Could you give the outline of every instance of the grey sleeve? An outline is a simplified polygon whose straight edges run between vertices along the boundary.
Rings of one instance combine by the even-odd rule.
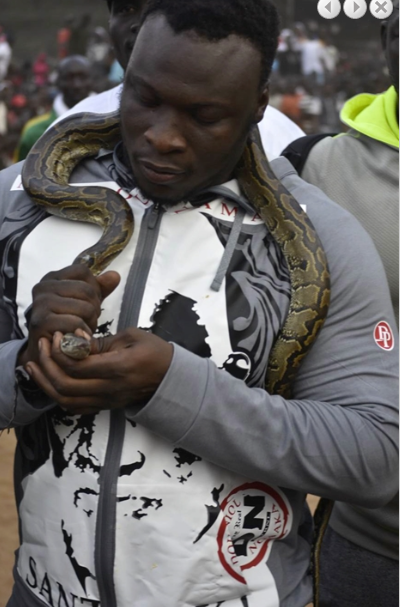
[[[12,321],[7,311],[3,301],[3,286],[2,281],[0,276],[0,343],[2,343],[9,340],[11,336],[12,330]],[[0,224],[3,222],[5,209],[6,206],[4,201],[5,197],[5,193],[1,187],[1,180],[0,182]],[[1,178],[1,172],[0,175]]]
[[[4,304],[3,297],[3,286],[0,274],[0,430],[11,427],[29,424],[54,405],[46,395],[40,392],[36,395],[31,394],[28,402],[21,391],[16,385],[15,371],[18,354],[25,340],[17,340],[9,341],[13,332],[12,320]],[[19,163],[0,173],[0,225],[2,224],[7,213],[10,187],[14,180],[20,174],[21,166]]]
[[[4,343],[10,339],[12,332],[12,322],[10,317],[3,303],[2,298],[1,285],[0,287],[0,343]]]
[[[43,392],[39,391],[24,395],[21,389],[17,386],[15,372],[18,353],[26,340],[14,340],[0,345],[0,430],[29,424],[39,417],[46,411],[56,406]]]
[[[323,200],[319,191],[296,177],[298,200],[308,199],[308,211],[324,244],[329,260],[332,283],[332,299],[329,314],[323,329],[299,370],[294,387],[292,400],[270,395],[262,389],[253,389],[219,369],[209,360],[200,358],[176,346],[172,365],[155,397],[133,418],[162,437],[214,463],[250,478],[303,492],[373,508],[387,503],[397,491],[398,481],[398,344],[390,351],[382,350],[374,341],[374,328],[382,320],[394,327],[395,323],[384,271],[378,255],[369,237],[352,216],[327,199]],[[312,201],[318,198],[319,208]]]

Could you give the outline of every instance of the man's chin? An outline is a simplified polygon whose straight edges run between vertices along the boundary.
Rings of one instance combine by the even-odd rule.
[[[162,196],[152,193],[150,188],[143,187],[139,184],[136,178],[136,186],[140,193],[145,199],[150,200],[155,204],[162,205],[166,207],[172,207],[183,202],[187,202],[191,200],[202,188],[201,186],[186,192]]]
[[[161,205],[166,207],[170,207],[174,206],[179,203],[186,198],[181,196],[177,197],[169,196],[171,197],[163,196],[158,196],[153,194],[145,188],[137,186],[140,193],[142,197],[148,200],[151,200],[154,204]]]

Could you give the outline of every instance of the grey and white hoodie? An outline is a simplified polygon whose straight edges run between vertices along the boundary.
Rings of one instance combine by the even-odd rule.
[[[75,607],[82,605],[109,607],[303,607],[313,599],[309,570],[311,523],[304,497],[308,492],[373,508],[387,502],[396,492],[393,473],[397,463],[398,346],[391,331],[394,321],[385,274],[372,242],[356,220],[314,187],[302,181],[284,158],[271,163],[275,172],[308,213],[325,247],[331,272],[332,300],[326,324],[298,373],[290,400],[268,394],[263,388],[269,351],[287,315],[291,284],[284,259],[257,213],[244,213],[231,202],[219,199],[196,209],[185,202],[168,209],[157,208],[136,191],[121,191],[133,208],[136,225],[131,242],[110,267],[122,275],[121,285],[105,300],[98,331],[106,335],[130,325],[149,330],[174,343],[174,359],[161,385],[146,407],[102,412],[96,416],[70,417],[41,393],[25,393],[15,389],[15,365],[18,352],[26,338],[32,287],[49,271],[63,268],[101,236],[98,227],[48,216],[34,206],[21,187],[19,164],[0,175],[0,233],[2,305],[9,319],[10,341],[0,346],[0,428],[15,426],[19,440],[16,475],[21,541],[15,568],[16,585],[9,607]],[[81,164],[72,180],[77,183],[101,183],[118,190],[101,158]],[[235,225],[241,228],[218,292],[211,288]],[[236,181],[225,185],[237,191]]]

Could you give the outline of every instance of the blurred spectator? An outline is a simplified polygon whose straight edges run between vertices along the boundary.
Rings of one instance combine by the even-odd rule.
[[[6,35],[3,31],[2,27],[0,25],[0,83],[3,82],[7,75],[12,56],[12,50]]]
[[[95,84],[95,88],[96,92],[101,92],[106,88],[109,83],[109,74],[111,65],[114,58],[111,52],[112,50],[109,36],[107,31],[102,27],[96,27],[89,38],[87,50],[86,54],[92,65],[92,73]]]
[[[57,37],[58,59],[60,60],[64,59],[69,53],[69,46],[71,35],[71,28],[72,18],[68,17],[65,22],[62,28],[59,29],[57,33]]]
[[[124,70],[123,68],[117,59],[113,55],[113,58],[109,72],[108,77],[110,83],[114,86],[119,84],[123,81],[124,77]]]
[[[89,40],[86,54],[89,60],[94,64],[101,64],[106,62],[109,55],[110,49],[110,41],[109,36],[105,28],[101,27],[96,27],[93,32]]]
[[[291,30],[287,29],[282,31],[278,48],[278,52],[277,55],[280,75],[284,77],[289,76],[297,76],[301,74],[301,69],[300,50],[299,52],[297,41],[294,34]]]
[[[320,113],[320,120],[319,129],[321,133],[336,133],[341,131],[342,127],[339,114],[342,105],[338,97],[333,83],[326,83],[322,90],[320,100],[321,104]]]
[[[301,102],[303,95],[299,88],[296,85],[296,81],[292,80],[288,80],[285,85],[283,89],[283,93],[281,99],[281,105],[277,108],[289,118],[299,126],[301,125]]]
[[[37,57],[33,64],[32,69],[34,77],[34,82],[37,87],[41,87],[45,86],[48,82],[49,73],[50,71],[50,67],[47,60],[47,56],[45,52],[40,52]]]
[[[315,77],[316,81],[321,85],[324,81],[325,72],[324,55],[324,48],[320,38],[314,39],[305,39],[300,43],[301,57],[301,64],[302,74],[305,76],[310,76]]]
[[[322,111],[322,104],[321,99],[318,93],[318,88],[312,79],[304,79],[302,87],[302,96],[300,101],[301,117],[300,125],[306,134],[311,134],[319,131],[320,119]]]
[[[321,43],[323,47],[323,61],[325,69],[329,76],[333,75],[335,73],[337,64],[339,59],[339,52],[335,45],[334,45],[329,37],[321,37]]]
[[[86,55],[90,34],[91,16],[87,13],[82,16],[77,18],[72,21],[70,27],[71,33],[69,41],[69,55]]]
[[[59,93],[55,98],[51,111],[43,115],[28,121],[24,128],[15,156],[15,160],[19,161],[24,159],[34,144],[56,118],[60,116],[80,101],[88,96],[92,88],[91,69],[91,65],[87,58],[82,56],[71,56],[63,60],[59,66],[57,84]]]
[[[4,89],[6,88],[0,89],[0,136],[4,136],[7,132],[8,127],[7,114],[6,93],[6,89]]]
[[[18,131],[26,121],[27,116],[29,116],[29,106],[27,97],[20,93],[13,96],[9,104],[9,109],[7,117],[8,123],[8,128],[12,131]]]

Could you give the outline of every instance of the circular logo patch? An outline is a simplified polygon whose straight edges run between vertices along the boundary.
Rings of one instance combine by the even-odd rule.
[[[391,351],[394,347],[394,336],[390,326],[387,322],[381,320],[376,326],[374,330],[374,338],[377,345],[382,349],[387,351]]]
[[[277,490],[258,482],[242,484],[233,490],[221,503],[223,518],[217,537],[219,558],[226,571],[239,582],[246,583],[241,572],[257,565],[268,556],[274,540],[281,539],[287,536],[291,528],[292,518],[290,506],[283,495]]]

